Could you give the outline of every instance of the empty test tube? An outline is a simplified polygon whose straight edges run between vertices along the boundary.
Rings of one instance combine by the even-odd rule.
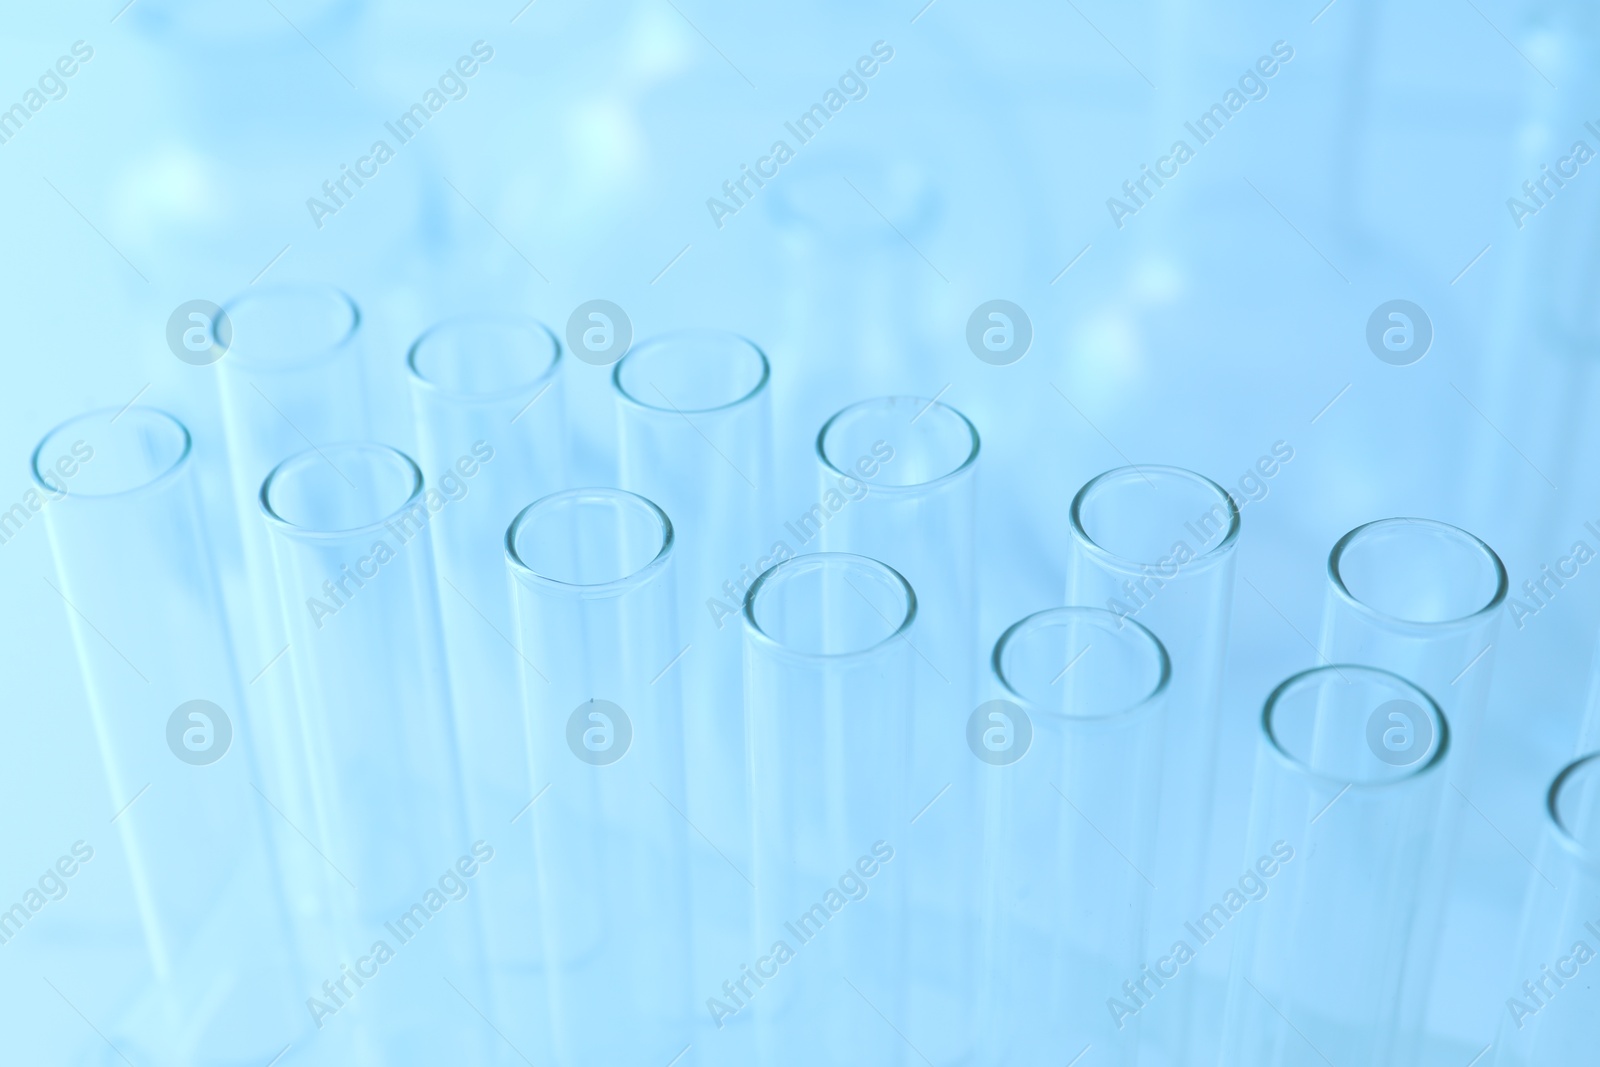
[[[719,1027],[754,1023],[764,1063],[903,1064],[922,1035],[905,1021],[905,903],[910,872],[899,856],[911,827],[904,786],[914,707],[911,697],[917,600],[903,577],[882,563],[849,553],[801,554],[766,571],[751,587],[744,603],[745,689],[754,827],[754,867],[749,878],[757,905],[748,957],[728,960],[728,984],[713,995]]]
[[[983,774],[985,831],[983,915],[986,919],[985,1045],[999,1062],[1038,1062],[1070,1044],[1074,1050],[1091,1043],[1108,1064],[1139,1064],[1141,1019],[1109,1010],[1108,998],[1125,996],[1125,983],[1145,983],[1145,939],[1157,829],[1155,816],[1161,788],[1163,735],[1168,723],[1170,663],[1161,642],[1148,629],[1102,608],[1064,607],[1033,614],[1008,628],[995,647],[992,662],[997,699],[978,706],[967,728],[967,740]]]
[[[677,651],[674,578],[675,534],[667,515],[644,497],[612,488],[585,488],[548,495],[518,513],[505,536],[505,556],[514,589],[532,787],[519,833],[532,832],[538,875],[537,919],[541,922],[554,1041],[560,1062],[581,1067],[671,1061],[693,1038],[695,990],[690,989],[688,889],[681,697],[677,676],[664,671]]]
[[[1214,887],[1207,905],[1197,908],[1177,934],[1169,955],[1188,969],[1187,957],[1227,950],[1210,943],[1235,927],[1221,1063],[1242,1065],[1356,1063],[1385,1067],[1416,1062],[1402,1051],[1415,1047],[1424,1017],[1401,1004],[1408,973],[1419,965],[1415,933],[1419,916],[1439,904],[1424,894],[1423,871],[1439,824],[1447,758],[1453,744],[1446,719],[1430,696],[1402,677],[1370,666],[1332,665],[1298,673],[1273,690],[1262,713],[1246,847],[1236,880]]]

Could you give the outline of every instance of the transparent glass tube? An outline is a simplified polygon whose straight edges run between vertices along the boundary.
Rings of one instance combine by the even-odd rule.
[[[254,793],[255,727],[245,709],[210,540],[204,524],[190,434],[175,418],[151,407],[89,412],[47,433],[31,457],[33,492],[40,496],[57,569],[52,584],[70,623],[112,805],[108,842],[93,832],[74,851],[79,861],[122,847],[155,981],[128,987],[136,973],[115,976],[113,994],[126,1013],[107,1024],[118,1047],[164,1062],[176,1056],[268,1058],[281,1047],[284,1032],[298,1023],[287,1007],[300,990],[290,975],[279,875],[264,823],[266,814]]]
[[[1591,1059],[1598,1032],[1596,992],[1590,972],[1600,959],[1600,751],[1576,760],[1557,775],[1548,791],[1544,825],[1535,869],[1529,873],[1513,970],[1506,981],[1506,998],[1495,1041],[1494,1067],[1533,1067],[1545,1064],[1576,1063]]]
[[[1423,873],[1440,817],[1451,738],[1447,720],[1431,697],[1398,675],[1368,666],[1331,665],[1296,674],[1276,688],[1265,703],[1256,760],[1247,844],[1237,881],[1217,888],[1208,906],[1198,908],[1179,933],[1170,955],[1204,956],[1218,935],[1237,925],[1221,1063],[1287,1065],[1359,1063],[1380,1067],[1410,1063],[1425,1017],[1402,1008],[1402,988],[1418,963],[1414,933],[1419,915],[1439,905],[1423,893]]]
[[[340,443],[300,452],[275,467],[260,488],[260,507],[270,531],[297,700],[301,774],[292,808],[311,813],[308,822],[294,822],[287,805],[278,802],[319,880],[314,898],[329,903],[331,943],[312,947],[312,960],[338,979],[347,962],[370,981],[340,993],[312,992],[328,1008],[358,1007],[365,1039],[379,1055],[447,1059],[481,1040],[478,1026],[439,1024],[436,1006],[440,973],[471,997],[483,994],[483,955],[475,910],[459,905],[479,882],[496,877],[491,861],[504,836],[475,837],[467,827],[440,631],[431,539],[434,516],[452,504],[404,453],[375,443]],[[404,970],[386,967],[390,955],[411,960]]]
[[[1171,466],[1138,466],[1113,469],[1085,483],[1070,507],[1071,552],[1068,561],[1067,604],[1097,606],[1146,626],[1162,643],[1171,661],[1170,708],[1164,743],[1165,777],[1158,814],[1158,844],[1148,873],[1156,888],[1149,912],[1148,936],[1164,940],[1206,896],[1205,873],[1214,847],[1212,817],[1220,723],[1220,689],[1233,596],[1240,514],[1232,495],[1205,476]],[[1208,980],[1186,982],[1170,992],[1162,1011],[1141,1022],[1145,1041],[1165,1046],[1173,1056],[1215,1048],[1224,986],[1221,962],[1203,965]]]
[[[979,976],[976,901],[980,870],[970,861],[978,841],[977,765],[963,741],[965,721],[973,707],[978,654],[975,555],[976,480],[980,441],[975,427],[958,410],[936,401],[912,397],[888,397],[860,402],[838,412],[823,425],[816,440],[820,479],[816,506],[789,525],[819,540],[824,550],[854,552],[886,563],[905,577],[917,594],[919,621],[913,684],[918,715],[913,719],[908,792],[925,803],[948,791],[949,797],[912,829],[905,855],[911,888],[908,1022],[940,1050],[970,1054],[978,1039]]]
[[[1466,789],[1474,769],[1477,738],[1487,703],[1495,657],[1494,646],[1508,586],[1507,572],[1498,555],[1484,542],[1464,530],[1430,519],[1392,518],[1365,524],[1344,535],[1334,546],[1328,560],[1329,585],[1321,641],[1321,653],[1329,662],[1366,664],[1399,673],[1433,695],[1453,726],[1453,780]]]
[[[1139,1021],[1107,1012],[1107,998],[1122,995],[1123,982],[1143,982],[1145,933],[1156,839],[1170,665],[1162,643],[1143,626],[1100,608],[1062,607],[1027,616],[1004,632],[993,651],[994,684],[1003,697],[979,705],[966,732],[982,778],[985,831],[981,912],[986,921],[984,1014],[991,1027],[984,1044],[1007,1062],[1037,1062],[1093,1044],[1104,1062],[1131,1065],[1140,1061]]]
[[[717,331],[684,331],[645,341],[631,350],[615,367],[613,379],[618,411],[620,485],[656,502],[674,518],[677,597],[680,659],[671,670],[681,678],[686,698],[686,764],[694,770],[689,782],[688,814],[716,845],[741,865],[748,865],[748,799],[745,787],[739,611],[746,589],[764,569],[800,550],[791,536],[772,521],[770,500],[773,480],[770,366],[761,348],[740,336]],[[710,897],[716,910],[748,903],[742,894],[737,902]]]
[[[548,495],[519,513],[506,533],[505,551],[515,597],[532,786],[531,820],[539,882],[538,914],[543,933],[553,1034],[560,1062],[581,1067],[671,1060],[689,1042],[695,1019],[689,975],[688,833],[685,810],[681,695],[677,677],[663,671],[677,651],[674,575],[675,533],[666,513],[641,496],[611,488],[585,488]]]
[[[514,315],[475,315],[448,320],[429,329],[412,345],[407,360],[421,465],[448,502],[432,524],[432,542],[469,821],[475,836],[501,833],[530,797],[516,635],[503,551],[505,530],[523,504],[561,488],[564,478],[564,424],[561,346],[548,327]],[[485,918],[491,964],[497,969],[528,970],[538,961],[537,925],[526,920],[527,903],[536,891],[531,849],[516,849],[500,855],[496,879],[485,885],[478,904]]]
[[[905,777],[912,733],[916,597],[903,577],[883,563],[848,553],[805,554],[769,569],[752,585],[744,601],[745,691],[753,813],[755,921],[746,959],[729,960],[727,981],[708,1004],[720,1029],[753,1021],[764,1062],[906,1063],[921,1034],[905,1028],[905,903],[910,873],[897,858],[909,829]]]
[[[234,878],[247,869],[244,854],[263,845],[255,811],[248,804],[251,754],[246,716],[216,573],[201,518],[189,433],[175,418],[153,407],[89,412],[47,433],[32,455],[34,490],[49,501],[44,508],[58,575],[57,593],[71,624],[112,802],[121,809],[114,821],[127,855],[135,896],[156,976],[166,981],[203,932]]]
[[[238,547],[228,551],[237,564],[224,570],[224,585],[248,702],[255,719],[264,789],[297,825],[306,825],[313,812],[296,807],[302,799],[298,727],[293,715],[294,686],[285,651],[290,641],[279,606],[271,540],[260,513],[260,489],[270,471],[291,455],[339,440],[362,439],[368,435],[367,388],[362,364],[360,311],[346,294],[332,286],[308,284],[252,288],[224,304],[231,337],[225,354],[216,365],[230,472]],[[320,902],[294,890],[317,870],[306,866],[291,834],[281,839],[293,910],[302,917],[316,913]]]

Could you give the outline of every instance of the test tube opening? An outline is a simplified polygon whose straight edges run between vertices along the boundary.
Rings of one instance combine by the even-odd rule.
[[[228,360],[257,371],[290,370],[334,356],[346,349],[360,327],[360,312],[352,299],[336,286],[320,284],[274,286],[250,291],[235,298],[223,307],[232,331],[226,347]]]
[[[62,423],[42,439],[30,459],[31,478],[48,496],[57,497],[67,493],[82,498],[109,497],[145,489],[175,474],[190,458],[192,443],[188,429],[173,416],[152,407],[131,407],[124,410],[106,409],[86,413]]]
[[[526,392],[537,392],[558,371],[562,348],[556,336],[545,325],[524,316],[484,314],[455,317],[431,327],[415,340],[407,356],[407,368],[415,381],[458,400],[499,400]]]
[[[1567,766],[1554,780],[1549,792],[1547,810],[1562,846],[1574,854],[1591,874],[1600,875],[1600,751],[1583,757]]]
[[[1192,569],[1224,557],[1237,540],[1241,522],[1238,504],[1229,492],[1200,474],[1175,466],[1145,465],[1117,468],[1093,478],[1082,487],[1072,501],[1069,517],[1072,537],[1092,555],[1109,565],[1133,572],[1156,567],[1164,578],[1172,576],[1179,568]]]
[[[1005,690],[1031,710],[1066,719],[1086,720],[1115,718],[1152,705],[1168,684],[1171,675],[1168,656],[1160,641],[1145,627],[1100,608],[1062,607],[1033,614],[1012,625],[996,644],[991,662],[995,675]]]
[[[749,589],[743,605],[747,632],[776,648],[804,657],[844,657],[869,652],[906,633],[915,618],[918,603],[909,583],[894,569],[866,557],[845,553],[815,553],[792,558],[764,572]]]
[[[770,365],[764,352],[754,343],[738,335],[716,330],[689,330],[650,339],[632,348],[613,370],[613,385],[624,399],[646,409],[671,413],[703,414],[748,402],[766,389],[770,376]]]
[[[586,488],[559,492],[545,497],[523,509],[512,522],[506,534],[506,550],[514,575],[535,585],[598,596],[618,595],[650,578],[665,566],[674,545],[673,523],[657,505],[637,494],[611,488]]]
[[[1270,695],[1263,710],[1262,728],[1273,751],[1298,772],[1341,786],[1384,787],[1419,777],[1441,765],[1451,743],[1448,723],[1435,701],[1418,687],[1391,672],[1366,666],[1329,665],[1298,673],[1279,685]]]
[[[343,536],[379,527],[422,504],[423,477],[419,468],[407,455],[387,446],[374,443],[345,443],[310,449],[284,460],[266,477],[260,492],[260,504],[267,517],[286,532],[303,536]]]
[[[1349,532],[1337,542],[1329,556],[1329,575],[1336,592],[1358,608],[1387,620],[1426,626],[1444,625],[1478,618],[1498,608],[1507,595],[1508,577],[1502,561],[1488,545],[1468,532],[1439,521],[1413,518],[1392,518],[1368,523]]]
[[[975,464],[981,447],[979,435],[972,423],[956,409],[932,399],[903,396],[870,399],[847,407],[833,415],[820,429],[816,444],[819,459],[833,473],[854,480],[870,480],[874,488],[923,488],[955,477]]]

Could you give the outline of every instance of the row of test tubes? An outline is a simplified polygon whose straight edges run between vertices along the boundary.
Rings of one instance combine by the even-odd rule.
[[[743,337],[702,330],[640,342],[611,367],[618,437],[616,485],[571,486],[563,343],[537,321],[503,314],[452,319],[427,330],[406,353],[417,456],[372,440],[360,312],[340,291],[316,286],[256,291],[229,304],[226,353],[212,365],[224,437],[202,450],[173,415],[141,405],[72,418],[42,439],[32,459],[112,798],[137,798],[117,820],[155,983],[130,1004],[120,1040],[171,1062],[416,1062],[976,1064],[1055,1062],[1083,1055],[1114,1065],[1420,1063],[1457,837],[1452,790],[1471,790],[1507,578],[1495,551],[1465,531],[1429,519],[1389,518],[1354,529],[1331,548],[1319,661],[1265,698],[1244,837],[1219,830],[1214,801],[1224,718],[1222,679],[1242,518],[1235,497],[1180,467],[1128,466],[1092,478],[1070,502],[1065,588],[980,650],[976,522],[980,429],[941,401],[891,396],[846,406],[819,427],[808,507],[778,512],[768,356]],[[1600,756],[1578,757],[1547,788],[1549,820],[1506,979],[1522,1005],[1495,1034],[1493,1064],[1559,1063],[1594,1041],[1593,1011],[1559,995],[1600,912]]]

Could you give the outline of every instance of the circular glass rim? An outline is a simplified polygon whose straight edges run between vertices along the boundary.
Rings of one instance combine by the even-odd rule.
[[[554,378],[563,365],[564,350],[559,338],[548,325],[530,316],[508,313],[459,314],[436,322],[419,334],[408,349],[405,360],[409,379],[417,387],[447,398],[468,403],[489,403],[517,397]],[[530,327],[535,334],[542,333],[551,342],[553,354],[547,366],[531,379],[486,391],[474,391],[448,388],[421,372],[416,362],[419,349],[430,339],[447,329],[469,323],[499,323]]]
[[[815,445],[817,457],[826,470],[837,476],[846,477],[871,486],[872,490],[890,493],[924,492],[955,480],[974,467],[981,450],[981,438],[974,424],[958,409],[934,399],[904,395],[892,395],[866,399],[850,404],[836,412],[825,421],[817,434]],[[850,413],[863,408],[891,403],[900,400],[925,401],[927,406],[917,417],[935,406],[953,415],[969,434],[970,448],[966,458],[955,468],[933,479],[904,485],[896,485],[877,482],[867,482],[856,473],[840,470],[827,455],[824,442],[830,429],[837,420]]]
[[[1167,691],[1171,680],[1170,656],[1161,640],[1144,625],[1131,618],[1126,618],[1106,609],[1079,605],[1067,605],[1042,610],[1024,617],[1007,628],[996,642],[990,658],[990,666],[993,676],[1005,692],[1029,711],[1057,721],[1089,724],[1122,721],[1153,708]],[[1109,714],[1089,716],[1063,714],[1050,711],[1023,694],[1015,687],[1003,668],[1003,652],[1012,639],[1043,628],[1060,618],[1092,619],[1098,629],[1117,634],[1130,627],[1157,654],[1158,668],[1156,681],[1149,692],[1132,703]]]
[[[660,507],[640,494],[611,487],[583,487],[558,491],[537,499],[519,511],[508,526],[504,538],[506,559],[513,576],[535,587],[585,598],[602,598],[618,596],[647,582],[662,571],[671,557],[676,537],[672,521]],[[612,502],[623,501],[629,506],[641,505],[657,524],[661,534],[661,547],[648,563],[626,575],[600,583],[569,582],[543,575],[523,560],[516,546],[517,533],[521,527],[539,511],[566,501],[583,499]]]
[[[919,611],[916,594],[908,581],[898,570],[878,560],[860,554],[844,552],[816,552],[798,555],[769,567],[750,586],[743,597],[742,614],[746,633],[764,647],[785,657],[801,661],[839,663],[876,654],[895,639],[906,635]],[[760,592],[778,572],[786,569],[813,570],[835,563],[857,564],[889,576],[891,585],[897,585],[904,593],[906,605],[904,618],[890,633],[866,647],[845,652],[809,652],[791,647],[766,632],[755,618],[755,602]]]
[[[1420,631],[1435,632],[1440,629],[1470,625],[1499,608],[1504,602],[1509,590],[1508,574],[1502,560],[1488,544],[1470,532],[1440,520],[1410,517],[1392,517],[1364,523],[1344,534],[1330,550],[1327,566],[1330,581],[1341,601],[1367,617],[1392,625]],[[1356,539],[1378,527],[1421,526],[1466,543],[1481,553],[1491,564],[1496,577],[1496,590],[1482,607],[1455,618],[1435,621],[1420,621],[1390,614],[1373,607],[1354,595],[1345,584],[1339,565],[1344,553]]]
[[[1265,700],[1260,717],[1261,732],[1275,758],[1296,774],[1339,788],[1374,790],[1390,789],[1413,781],[1429,773],[1439,773],[1452,742],[1450,723],[1436,701],[1416,684],[1396,673],[1377,667],[1352,664],[1327,664],[1295,673],[1276,686]],[[1272,714],[1281,698],[1310,679],[1325,677],[1331,674],[1342,676],[1345,671],[1383,678],[1399,685],[1420,699],[1418,703],[1432,710],[1439,725],[1439,737],[1433,753],[1428,759],[1406,769],[1405,774],[1383,781],[1352,782],[1316,770],[1282,745],[1273,730]]]
[[[611,379],[614,390],[621,399],[638,408],[655,413],[678,415],[706,414],[724,411],[749,402],[767,389],[771,376],[770,361],[762,348],[749,338],[735,332],[710,329],[684,329],[654,336],[632,346],[612,369]],[[760,361],[761,373],[756,383],[742,395],[724,403],[702,408],[679,408],[655,404],[637,397],[624,387],[621,376],[624,366],[638,354],[654,346],[682,340],[697,335],[712,335],[739,343],[755,354]]]
[[[30,455],[29,474],[34,485],[46,492],[52,501],[72,497],[82,500],[105,500],[150,490],[175,477],[190,461],[193,449],[192,435],[183,422],[165,410],[145,405],[130,405],[119,410],[108,407],[93,409],[67,419],[53,427],[42,436]],[[73,492],[64,486],[53,486],[44,480],[39,470],[39,460],[46,442],[68,427],[111,412],[112,420],[130,412],[152,415],[176,428],[181,436],[182,444],[178,454],[170,465],[150,479],[138,485],[105,493]]]
[[[1561,818],[1558,807],[1558,801],[1561,790],[1575,774],[1580,773],[1592,764],[1600,765],[1600,750],[1578,758],[1567,765],[1553,779],[1546,798],[1546,813],[1554,827],[1557,840],[1564,851],[1575,857],[1585,867],[1596,873],[1600,873],[1600,851],[1589,847],[1572,834]]]
[[[371,441],[334,442],[321,448],[313,447],[291,455],[275,466],[263,481],[258,496],[259,507],[271,526],[286,534],[303,540],[334,541],[383,529],[398,517],[414,508],[423,496],[425,488],[422,470],[409,455],[391,446]],[[291,466],[310,461],[333,463],[326,456],[327,452],[348,449],[360,450],[400,460],[400,467],[410,474],[412,489],[402,504],[378,520],[358,526],[334,530],[318,529],[299,525],[279,515],[270,502],[270,494],[275,481],[285,474]]]
[[[1127,465],[1105,471],[1086,482],[1074,496],[1069,509],[1069,523],[1072,537],[1095,558],[1122,571],[1141,574],[1143,568],[1155,565],[1158,560],[1136,560],[1112,551],[1095,541],[1084,526],[1082,515],[1083,506],[1088,496],[1097,486],[1112,479],[1142,478],[1146,472],[1153,472],[1198,484],[1215,494],[1228,508],[1229,522],[1227,532],[1218,544],[1195,555],[1191,561],[1182,565],[1184,570],[1205,569],[1223,559],[1237,542],[1242,523],[1240,510],[1234,496],[1210,478],[1186,468],[1161,464]]]
[[[224,362],[230,361],[254,372],[266,372],[298,370],[322,361],[334,358],[349,348],[358,334],[362,323],[362,314],[359,306],[345,290],[331,283],[305,282],[273,285],[236,294],[222,305],[223,312],[231,318],[234,309],[247,300],[262,299],[265,295],[298,292],[303,293],[312,292],[331,297],[349,311],[350,321],[348,328],[336,341],[325,347],[290,359],[258,358],[236,353],[230,345],[224,357]]]

